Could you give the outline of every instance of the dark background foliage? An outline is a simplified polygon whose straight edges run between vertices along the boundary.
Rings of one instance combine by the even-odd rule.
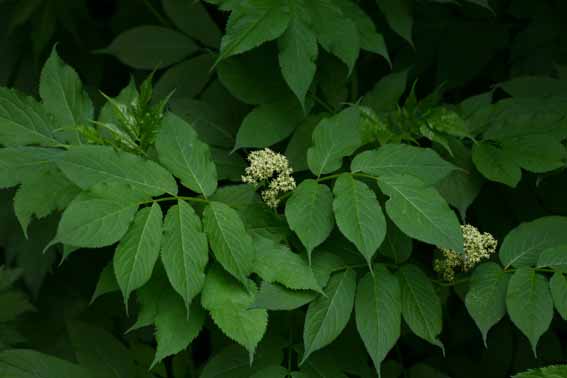
[[[414,22],[413,46],[391,29],[375,1],[366,0],[357,2],[371,17],[385,38],[392,64],[378,54],[362,52],[351,76],[331,54],[321,53],[318,63],[325,68],[317,73],[324,82],[326,76],[334,78],[318,89],[327,106],[333,108],[344,102],[356,102],[384,76],[411,67],[410,77],[415,80],[417,97],[424,98],[442,85],[445,89],[441,102],[453,104],[493,90],[497,84],[522,76],[539,76],[567,79],[567,2],[560,0],[491,0],[490,10],[471,1],[417,0],[411,3]],[[0,85],[35,94],[41,70],[55,43],[62,58],[77,70],[95,104],[101,105],[104,99],[100,92],[115,97],[133,76],[139,83],[152,71],[132,68],[111,55],[101,53],[120,33],[141,25],[174,26],[157,0],[0,0]],[[34,349],[72,360],[74,355],[66,330],[66,320],[78,318],[97,324],[118,337],[132,324],[132,318],[125,317],[119,292],[104,296],[86,310],[100,273],[113,254],[111,249],[75,254],[58,267],[55,254],[39,255],[57,227],[52,218],[34,222],[30,232],[34,237],[26,241],[8,203],[14,191],[2,191],[0,242],[3,248],[0,262],[22,268],[26,292],[33,297],[37,312],[29,314],[18,328]],[[501,321],[489,335],[487,350],[483,346],[481,336],[461,301],[467,285],[446,285],[439,281],[438,290],[445,302],[443,338],[446,355],[404,329],[400,342],[388,358],[405,366],[404,377],[503,377],[527,369],[565,361],[567,329],[564,322],[556,316],[553,325],[540,341],[536,360],[527,341],[508,319]],[[500,240],[519,223],[547,215],[567,216],[566,175],[537,176],[526,172],[518,187],[513,189],[497,183],[486,183],[470,208],[467,218],[470,223],[480,225]],[[188,353],[194,357],[169,359],[154,373],[173,378],[175,369],[198,370],[224,342],[218,331],[202,332]],[[341,365],[367,359],[362,345],[355,335],[354,324],[329,348]],[[123,336],[139,366],[147,366],[153,357],[148,351],[153,342],[151,329]],[[216,108],[211,88],[218,84],[215,72],[209,73],[208,68],[194,74],[209,76],[205,83],[179,90]],[[223,32],[229,14],[208,3],[203,3],[214,22]],[[269,323],[297,325],[296,339],[300,340],[301,319],[290,319],[275,313]],[[432,247],[417,243],[413,254],[430,265]],[[236,126],[250,107],[238,102],[227,93],[235,107]],[[386,377],[395,377],[399,365],[386,363]],[[158,83],[168,69],[157,69],[154,80]],[[495,100],[509,96],[501,89],[495,89]],[[218,50],[198,44],[201,50],[216,54]],[[182,98],[173,96],[172,106],[180,106]],[[261,49],[273,49],[275,44],[271,42]],[[411,96],[409,84],[403,97]]]

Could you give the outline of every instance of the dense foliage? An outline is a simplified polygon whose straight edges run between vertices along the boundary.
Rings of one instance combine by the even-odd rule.
[[[0,377],[13,378],[157,378],[309,378],[566,377],[567,263],[567,201],[565,197],[567,150],[567,4],[560,0],[168,0],[120,1],[0,0],[0,43],[4,57],[0,65],[0,245]]]

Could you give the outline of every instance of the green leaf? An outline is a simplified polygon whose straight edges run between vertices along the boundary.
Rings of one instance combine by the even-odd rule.
[[[539,256],[537,263],[537,268],[548,267],[557,270],[561,272],[567,272],[567,245],[566,244],[550,247],[543,250]]]
[[[216,267],[208,271],[201,299],[203,307],[209,311],[214,322],[223,332],[227,336],[247,349],[252,362],[256,347],[266,332],[268,316],[266,310],[256,309],[248,310],[254,301],[254,297],[257,290],[254,281],[245,280],[246,289],[240,284],[220,269]]]
[[[39,92],[45,108],[49,113],[53,114],[58,122],[58,126],[62,128],[67,128],[79,125],[85,125],[94,119],[94,108],[92,102],[84,89],[81,81],[75,70],[64,63],[57,54],[56,47],[54,47],[50,56],[42,69],[39,87]],[[68,132],[61,134],[66,136],[65,140],[76,142],[78,141],[78,133]]]
[[[385,16],[389,25],[394,31],[408,42],[412,46],[414,46],[412,37],[413,31],[413,18],[411,10],[411,2],[407,0],[377,0],[378,5]]]
[[[305,351],[301,363],[302,364],[307,360],[312,353],[326,346],[336,339],[346,326],[350,318],[353,309],[356,287],[356,274],[352,269],[347,269],[346,271],[334,274],[328,284],[325,290],[326,296],[321,295],[308,306],[305,322],[303,336]]]
[[[430,279],[415,265],[403,265],[398,272],[398,277],[400,281],[402,300],[402,314],[404,320],[412,331],[418,336],[436,346],[444,350],[443,345],[438,337],[442,329],[442,312],[441,303]]]
[[[249,378],[286,378],[288,374],[288,370],[278,365],[272,365],[258,371]]]
[[[173,98],[186,99],[192,98],[200,94],[209,82],[211,78],[211,68],[214,62],[213,56],[207,54],[203,54],[184,61],[170,68],[160,76],[160,78],[153,89],[155,98],[161,99],[166,97],[173,92]]]
[[[522,175],[520,167],[516,165],[515,161],[511,157],[506,155],[502,150],[494,146],[484,143],[480,143],[473,146],[473,161],[478,170],[489,180],[502,183],[512,187],[516,187],[520,180]]]
[[[541,253],[545,250],[552,247],[558,247],[567,244],[567,235],[564,231],[567,227],[567,217],[553,216],[547,216],[528,222],[523,223],[508,233],[503,242],[499,252],[499,259],[506,268],[512,266],[516,268],[526,266],[532,266],[536,264]]]
[[[311,0],[305,2],[313,23],[313,28],[317,36],[319,42],[325,50],[339,58],[348,68],[349,73],[352,72],[360,51],[360,43],[359,34],[355,24],[351,19],[347,18],[340,8],[332,0]]]
[[[252,308],[264,309],[272,311],[284,310],[288,311],[296,309],[312,301],[316,298],[317,294],[312,291],[291,290],[277,284],[273,284],[263,281],[258,292],[255,297],[255,300],[251,307]]]
[[[57,127],[53,119],[47,112],[37,101],[30,97],[25,96],[13,90],[5,88],[0,88],[0,144],[6,146],[20,146],[34,144],[38,144],[46,146],[52,146],[60,144],[55,131]]]
[[[406,89],[408,78],[408,69],[405,70],[389,74],[380,79],[374,86],[364,97],[362,102],[362,104],[371,108],[377,113],[394,111],[398,108],[400,99],[404,93]]]
[[[161,258],[171,285],[183,298],[188,311],[192,301],[202,289],[205,279],[205,270],[208,260],[208,249],[207,238],[202,229],[201,221],[190,205],[181,200],[177,204],[169,209],[164,224],[164,233],[161,252]]]
[[[165,27],[152,25],[145,25],[136,27],[125,31],[116,37],[109,46],[99,52],[113,55],[123,63],[133,68],[153,70],[169,66],[182,60],[189,55],[197,51],[198,47],[191,39],[183,34],[171,29]]]
[[[318,52],[317,38],[309,24],[310,22],[305,5],[304,0],[294,0],[290,5],[293,16],[286,31],[278,40],[279,52],[279,64],[284,78],[288,85],[295,95],[304,109],[306,108],[305,103],[305,98],[315,76],[316,70],[316,63]]]
[[[377,149],[363,152],[357,155],[352,162],[351,169],[354,172],[363,172],[374,176],[405,175],[410,175],[418,178],[426,184],[434,184],[444,178],[457,169],[454,165],[444,160],[432,149],[416,147],[403,144],[386,144]]]
[[[309,260],[310,262],[313,249],[325,241],[332,231],[334,224],[332,209],[332,203],[333,197],[331,191],[327,186],[319,184],[314,180],[309,179],[301,182],[293,192],[291,196],[286,202],[285,213],[286,219],[290,227],[298,236],[304,246],[306,247]]]
[[[112,263],[108,263],[102,271],[99,277],[95,290],[91,299],[90,304],[91,304],[102,295],[121,290],[116,279],[116,276],[114,272],[114,268]]]
[[[177,195],[177,186],[173,177],[163,168],[154,162],[145,160],[135,155],[121,151],[117,151],[109,146],[78,146],[70,149],[63,154],[62,158],[57,161],[58,166],[71,181],[83,189],[89,189],[98,183],[117,183],[130,186],[133,190],[153,196],[157,196],[166,193],[173,195]]]
[[[218,180],[229,180],[235,182],[241,182],[243,176],[247,165],[246,161],[243,157],[228,150],[213,147],[211,150],[212,158],[216,167],[217,171]]]
[[[529,339],[534,355],[537,356],[536,347],[541,335],[547,331],[551,323],[553,315],[553,303],[548,284],[547,279],[530,268],[524,267],[516,270],[510,280],[506,298],[506,307],[511,320],[525,336]]]
[[[340,113],[329,118],[325,118],[318,124],[313,133],[313,146],[308,150],[307,159],[310,170],[318,177],[338,170],[342,164],[343,158],[352,154],[362,143],[360,129],[360,113],[357,107],[353,107],[348,108]]]
[[[304,171],[309,169],[307,162],[307,151],[311,145],[312,141],[312,135],[313,131],[322,118],[318,116],[308,116],[296,129],[289,142],[285,151],[285,156],[287,157],[294,172]]]
[[[103,329],[75,321],[68,324],[67,328],[71,344],[74,352],[80,365],[88,369],[92,372],[93,378],[103,378],[107,377],[128,378],[135,376],[136,367],[133,360],[129,356],[129,350],[118,340],[112,335]]]
[[[437,183],[436,187],[449,204],[458,209],[463,222],[466,218],[467,210],[480,193],[484,180],[475,168],[472,159],[472,154],[469,148],[462,143],[457,142],[454,140],[450,142],[450,147],[453,153],[456,164],[464,170],[456,170],[452,172],[446,177]]]
[[[250,376],[259,370],[270,365],[279,364],[283,358],[283,354],[279,348],[266,342],[261,345],[255,357],[254,363],[251,365],[249,359],[245,351],[237,345],[230,345],[222,350],[211,358],[205,366],[199,378],[250,378]]]
[[[74,199],[64,212],[59,223],[57,234],[54,241],[76,247],[93,248],[98,248],[111,245],[119,241],[127,231],[138,209],[138,197],[125,197],[115,196],[104,193],[82,193]]]
[[[54,163],[59,157],[62,152],[61,150],[36,147],[10,147],[8,148],[0,148],[0,188],[8,188],[19,184],[28,180],[34,180],[37,175],[44,174],[48,171],[53,169],[55,165]]]
[[[281,0],[255,0],[239,4],[239,6],[232,11],[227,23],[226,32],[221,41],[220,53],[217,62],[252,49],[268,41],[274,40],[283,34],[287,28],[290,20],[289,10],[286,3]]]
[[[567,375],[567,365],[557,365],[555,366],[551,366],[545,367],[538,369],[531,370],[518,374],[514,375],[513,378],[560,378]]]
[[[558,312],[564,320],[567,320],[567,280],[565,275],[559,272],[555,272],[550,281],[550,288],[554,304]]]
[[[40,220],[55,211],[65,209],[75,196],[79,193],[79,189],[72,183],[57,169],[51,169],[49,170],[38,170],[36,175],[25,179],[14,197],[14,208],[16,216],[23,230],[25,235],[27,235],[27,230],[33,216]]]
[[[192,127],[198,134],[200,139],[211,146],[226,148],[232,148],[234,144],[234,134],[237,127],[235,122],[225,114],[220,113],[213,105],[206,102],[198,100],[173,98],[171,103],[172,111],[181,116],[192,125]]]
[[[387,231],[385,239],[379,249],[379,253],[391,259],[397,264],[402,264],[410,258],[413,250],[413,244],[412,239],[405,234],[392,222],[388,219],[387,224]]]
[[[366,348],[374,363],[377,372],[380,377],[380,367],[387,354],[395,345],[400,336],[402,310],[400,285],[397,277],[388,271],[384,265],[375,265],[374,270],[374,275],[368,273],[359,281],[356,298],[355,309],[357,330],[364,343]]]
[[[244,147],[251,147],[258,148],[271,146],[287,138],[304,118],[303,112],[295,98],[258,106],[247,115],[238,131],[234,148],[235,150]]]
[[[455,214],[435,189],[427,186],[414,176],[382,176],[378,183],[381,190],[390,197],[386,205],[386,212],[395,224],[405,233],[411,237],[443,248],[448,248],[462,253],[464,247],[462,234],[459,222]]]
[[[253,270],[253,265],[255,257],[255,250],[252,239],[246,231],[241,219],[237,212],[225,204],[218,202],[211,202],[206,208],[203,213],[203,218],[204,228],[209,240],[210,245],[216,259],[223,267],[226,270],[242,283],[248,282],[247,277]]]
[[[21,349],[14,349],[0,352],[0,375],[5,377],[24,378],[93,378],[91,372],[75,364],[62,359],[31,350]]]
[[[519,166],[528,171],[538,173],[545,173],[562,167],[566,164],[563,162],[566,152],[565,148],[558,138],[548,135],[532,135],[528,136],[505,139],[502,143],[502,147],[506,156]]]
[[[163,6],[166,13],[169,17],[179,29],[188,35],[200,41],[206,45],[213,48],[217,48],[220,42],[221,36],[221,31],[209,14],[204,6],[201,2],[190,2],[183,0],[163,0]]]
[[[347,0],[338,0],[338,4],[344,14],[353,21],[358,30],[360,42],[360,48],[383,56],[390,64],[390,59],[383,36],[377,32],[374,23],[370,17],[361,9],[357,3]]]
[[[176,354],[187,348],[190,344],[198,335],[203,327],[206,315],[200,305],[196,302],[192,304],[188,314],[186,307],[180,297],[172,292],[168,292],[160,299],[158,312],[155,319],[157,350],[152,366],[153,367],[166,357]]]
[[[254,271],[265,281],[272,283],[276,282],[282,284],[288,288],[298,290],[311,290],[323,292],[306,260],[302,256],[291,251],[287,246],[275,243],[273,240],[261,237],[255,238],[256,258],[254,265]]]
[[[159,205],[156,202],[150,207],[143,208],[139,211],[127,232],[122,238],[116,249],[113,259],[113,264],[116,277],[119,286],[123,294],[126,307],[128,309],[128,300],[132,292],[146,284],[150,279],[156,262],[159,256],[162,233],[162,223],[163,215]]]
[[[291,94],[286,83],[281,74],[277,60],[277,53],[268,46],[250,51],[242,55],[232,57],[222,62],[218,66],[218,72],[219,78],[222,83],[230,92],[236,98],[247,104],[266,104],[271,103]]]
[[[216,168],[212,160],[208,146],[199,140],[196,133],[189,124],[182,119],[169,112],[163,119],[161,128],[155,144],[160,162],[170,170],[175,176],[180,178],[183,185],[196,192],[203,194],[205,197],[211,195],[217,189],[217,177]]]
[[[367,185],[362,182],[355,179],[351,174],[345,173],[338,178],[333,189],[335,197],[333,204],[333,208],[337,224],[340,230],[347,239],[354,243],[358,250],[364,257],[370,268],[372,259],[378,249],[384,240],[386,235],[386,220],[375,194]]]
[[[506,294],[510,277],[498,264],[491,262],[487,262],[476,267],[472,275],[469,290],[466,295],[465,300],[466,308],[481,332],[486,347],[488,331],[503,318],[506,313]]]

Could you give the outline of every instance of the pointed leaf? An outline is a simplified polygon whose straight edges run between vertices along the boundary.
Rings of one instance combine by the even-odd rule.
[[[418,178],[426,184],[434,184],[448,175],[458,167],[444,160],[432,149],[416,147],[403,144],[386,144],[375,150],[366,151],[361,153],[355,157],[351,165],[352,172],[363,172],[374,176],[405,175],[410,175]]]
[[[63,175],[57,168],[48,170],[38,170],[36,175],[25,179],[14,197],[14,208],[16,216],[25,234],[27,235],[27,229],[33,217],[37,219],[42,219],[57,210],[64,210],[77,194],[78,195],[80,190]]]
[[[476,267],[471,278],[469,290],[466,295],[465,300],[466,308],[481,332],[486,347],[487,339],[488,331],[503,318],[506,313],[506,294],[510,277],[497,263],[487,262]]]
[[[160,299],[158,312],[155,318],[157,348],[155,357],[152,363],[152,368],[166,357],[176,354],[187,348],[198,335],[203,327],[206,315],[200,305],[196,302],[192,304],[188,315],[185,305],[179,296],[171,292],[167,292],[164,297]]]
[[[225,204],[218,202],[211,202],[206,208],[203,213],[203,218],[204,228],[209,240],[210,245],[214,255],[218,262],[231,274],[237,279],[243,283],[247,282],[247,276],[252,272],[255,255],[255,251],[252,239],[246,231],[241,219],[237,212]]]
[[[509,284],[506,299],[506,307],[511,320],[518,328],[529,340],[533,350],[534,355],[537,357],[536,349],[539,339],[548,329],[551,323],[553,315],[553,300],[549,288],[547,279],[530,268],[524,267],[518,269],[511,278]]]
[[[326,346],[336,339],[346,326],[350,318],[353,309],[356,286],[356,273],[349,269],[343,272],[337,273],[332,276],[325,290],[326,296],[320,296],[313,302],[309,306],[306,315],[303,336],[305,351],[302,359],[302,363],[306,361],[312,353]]]
[[[360,48],[381,55],[390,63],[390,60],[383,36],[377,32],[373,21],[359,6],[356,2],[345,0],[339,0],[338,3],[343,13],[353,21],[358,30],[360,42]]]
[[[545,250],[552,247],[558,247],[567,244],[567,235],[564,231],[567,227],[567,217],[553,216],[546,216],[530,222],[523,223],[508,233],[503,242],[499,252],[499,257],[502,264],[507,268],[511,266],[515,267],[532,266],[536,264],[541,253]]]
[[[204,284],[205,278],[205,270],[208,260],[208,247],[206,235],[202,231],[201,221],[190,205],[180,200],[177,205],[169,208],[164,224],[164,233],[161,252],[161,259],[170,282],[174,289],[183,297],[188,311],[193,298],[199,294]]]
[[[84,368],[78,365],[59,358],[55,357],[32,350],[20,349],[13,349],[0,352],[0,372],[4,377],[25,378],[92,378],[91,372]]]
[[[369,272],[361,279],[358,286],[355,306],[356,322],[358,332],[362,339],[379,375],[381,364],[390,350],[394,347],[400,335],[402,310],[400,285],[397,277],[388,271],[384,265],[375,265],[373,277]]]
[[[414,45],[412,36],[413,32],[413,18],[411,10],[411,2],[407,0],[377,0],[378,5],[385,16],[390,27],[399,35],[407,41],[410,45]]]
[[[360,45],[359,34],[355,24],[351,19],[347,18],[340,8],[330,0],[308,0],[305,3],[309,11],[310,16],[313,22],[313,27],[320,44],[330,53],[338,57],[341,61],[345,63],[350,73],[353,69],[360,52]]]
[[[223,332],[227,336],[247,349],[252,360],[256,347],[266,332],[268,317],[266,310],[256,309],[249,309],[253,302],[256,290],[254,282],[249,280],[245,281],[246,288],[216,266],[208,272],[201,298],[203,307],[209,311],[214,322]]]
[[[37,175],[43,174],[56,167],[55,162],[59,157],[63,151],[55,149],[36,147],[10,147],[8,148],[0,148],[0,188],[7,188],[15,186],[27,180],[33,181]]]
[[[147,207],[139,211],[134,220],[131,226],[118,245],[113,258],[113,264],[116,277],[119,286],[123,294],[125,302],[127,305],[130,294],[135,290],[141,287],[149,281],[158,258],[159,254],[162,232],[162,221],[163,215],[159,206],[155,201],[151,207]]]
[[[112,263],[108,263],[102,271],[99,277],[95,290],[91,299],[90,304],[92,304],[96,299],[105,294],[121,290],[116,279],[116,276],[114,272],[114,268]]]
[[[264,309],[272,311],[283,310],[288,311],[296,309],[312,301],[316,298],[317,294],[313,291],[291,290],[277,284],[272,284],[264,281],[255,297],[255,300],[251,307],[252,308]]]
[[[385,239],[379,249],[380,254],[389,258],[397,264],[402,264],[410,258],[413,250],[413,243],[412,239],[402,232],[395,224],[388,220],[387,223],[387,231]]]
[[[318,177],[338,170],[342,166],[343,158],[352,154],[362,143],[360,131],[360,111],[355,107],[351,107],[332,117],[324,119],[318,124],[313,133],[313,146],[308,150],[307,159],[310,170]]]
[[[565,275],[559,272],[555,272],[550,281],[550,288],[554,304],[558,312],[564,320],[567,320],[567,279]]]
[[[385,238],[386,234],[386,220],[375,194],[367,185],[357,180],[350,174],[343,174],[337,180],[333,189],[335,197],[333,204],[334,213],[339,229],[351,242],[355,244],[358,250],[364,257],[370,266],[373,257]]]
[[[150,25],[143,25],[125,31],[116,37],[111,44],[100,52],[113,55],[123,63],[133,68],[153,70],[165,67],[182,60],[189,55],[197,51],[198,47],[190,38],[183,34],[172,29],[160,26]]]
[[[485,143],[480,143],[473,146],[473,161],[479,172],[489,180],[502,183],[512,187],[516,187],[520,180],[522,175],[520,167],[516,163],[511,157],[506,155],[502,150]]]
[[[64,128],[73,127],[79,125],[85,125],[94,119],[94,108],[92,102],[84,89],[81,81],[75,70],[63,62],[58,55],[55,46],[50,56],[42,69],[39,87],[40,96],[47,111],[55,116],[59,127]],[[62,134],[66,136],[66,140],[74,142],[78,142],[78,137],[77,132],[67,131]]]
[[[264,281],[271,283],[278,283],[282,284],[288,288],[298,290],[311,290],[323,292],[317,281],[308,263],[304,257],[291,251],[288,247],[276,243],[272,240],[261,237],[255,237],[256,259],[254,265],[254,272],[258,274]]]
[[[125,152],[115,150],[109,146],[84,146],[72,147],[62,155],[61,159],[57,161],[58,166],[71,181],[83,189],[88,189],[99,183],[118,183],[131,186],[133,190],[153,196],[157,196],[166,193],[177,195],[177,186],[173,177],[163,168],[154,162],[145,160],[135,155]]]
[[[202,42],[206,45],[213,48],[217,48],[219,44],[221,36],[221,32],[216,24],[207,11],[204,5],[200,2],[191,2],[183,0],[164,0],[163,3],[164,10],[178,28],[190,36]]]
[[[102,198],[99,196],[85,193],[80,195],[67,207],[62,216],[59,224],[55,241],[77,247],[92,248],[98,248],[111,245],[119,241],[125,234],[136,213],[138,206],[136,202],[114,198]]]
[[[246,147],[253,147],[258,148],[271,146],[287,138],[294,130],[304,118],[303,112],[296,99],[292,98],[273,103],[259,106],[250,112],[243,121],[236,137],[235,149]]]
[[[293,192],[291,197],[287,201],[285,209],[285,216],[290,227],[298,236],[304,246],[306,247],[309,259],[314,248],[321,244],[330,234],[334,225],[332,210],[332,194],[330,190],[327,186],[319,184],[314,180],[309,179],[303,181]]]
[[[434,188],[426,186],[418,179],[412,176],[400,176],[384,176],[379,179],[378,183],[381,190],[390,197],[386,205],[387,213],[394,223],[405,233],[411,237],[444,248],[448,248],[462,253],[464,247],[462,234],[458,220],[455,214],[449,207],[446,202]]]
[[[314,78],[316,70],[316,61],[318,54],[317,38],[307,22],[310,20],[305,20],[306,12],[305,5],[303,0],[298,0],[292,7],[294,14],[286,31],[278,40],[279,52],[278,58],[283,77],[305,110],[305,98]]]
[[[249,2],[243,3],[233,10],[228,20],[226,32],[221,41],[221,45],[220,54],[217,62],[225,59],[230,56],[242,53],[257,47],[265,42],[275,39],[282,35],[285,31],[290,20],[290,15],[285,2],[281,0],[254,0]]]
[[[217,187],[217,177],[216,168],[212,160],[208,146],[199,140],[197,135],[190,125],[180,118],[169,112],[163,119],[161,128],[155,144],[160,162],[170,170],[175,176],[180,178],[183,185],[198,193],[208,196],[213,194]]]
[[[537,263],[537,267],[548,267],[559,271],[564,273],[567,272],[567,244],[562,244],[562,245],[551,247],[543,250],[539,256]]]
[[[13,90],[5,88],[0,88],[0,144],[6,146],[21,146],[33,144],[38,144],[46,146],[52,146],[60,144],[59,137],[55,131],[57,127],[53,119],[41,105],[31,97],[27,97]]]
[[[440,300],[434,288],[430,279],[415,265],[403,265],[398,272],[398,277],[400,281],[402,297],[402,311],[403,319],[414,333],[418,336],[434,345],[439,347],[444,350],[443,344],[438,338],[442,328],[442,310]]]

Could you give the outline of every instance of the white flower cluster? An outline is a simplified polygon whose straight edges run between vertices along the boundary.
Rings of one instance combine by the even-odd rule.
[[[279,203],[279,195],[295,189],[296,185],[294,178],[292,176],[293,171],[290,167],[286,157],[267,148],[253,152],[248,155],[248,160],[251,164],[245,170],[246,174],[242,176],[242,182],[258,186],[268,186],[261,194],[263,200],[270,208],[276,208]]]
[[[497,243],[496,239],[489,233],[482,233],[475,227],[471,225],[461,225],[464,241],[464,255],[450,249],[439,248],[443,256],[434,261],[434,270],[443,276],[446,281],[453,281],[455,277],[455,272],[458,268],[465,272],[469,271],[480,262],[489,258],[496,251]]]

